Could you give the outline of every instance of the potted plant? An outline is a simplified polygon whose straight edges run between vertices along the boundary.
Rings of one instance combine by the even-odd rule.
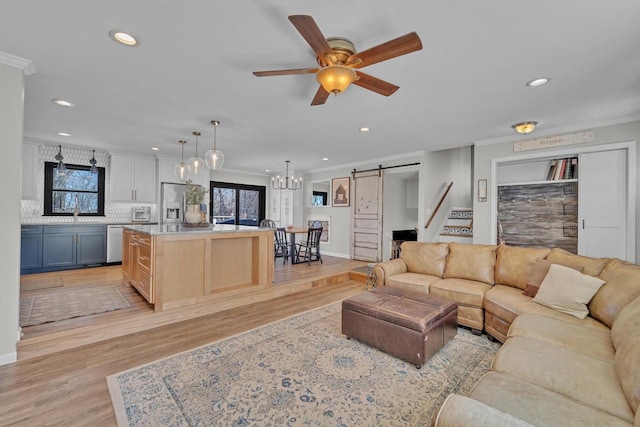
[[[195,184],[192,180],[188,179],[186,182],[186,203],[185,222],[192,224],[197,224],[201,222],[201,218],[200,205],[206,192],[205,188],[199,184]]]

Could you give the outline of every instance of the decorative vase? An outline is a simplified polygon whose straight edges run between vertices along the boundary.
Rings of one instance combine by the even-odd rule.
[[[185,215],[185,222],[191,224],[199,224],[201,221],[201,217],[200,210],[198,205],[188,205],[187,208]]]

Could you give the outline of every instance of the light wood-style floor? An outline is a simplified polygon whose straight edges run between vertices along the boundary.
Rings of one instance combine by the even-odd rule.
[[[348,270],[362,266],[367,263],[323,256],[324,264],[301,265],[277,267],[280,263],[276,261],[276,277],[271,297],[261,301],[249,301],[241,306],[225,308],[229,303],[222,304],[212,313],[201,307],[196,310],[174,310],[169,314],[155,313],[134,290],[123,283],[119,274],[120,266],[113,266],[56,273],[63,278],[64,286],[115,284],[132,303],[132,308],[26,328],[24,333],[27,338],[20,343],[18,363],[0,366],[0,425],[48,426],[66,425],[90,426],[116,425],[105,378],[109,375],[254,328],[302,312],[344,299],[364,289],[363,282],[349,280]],[[113,338],[104,335],[100,341],[78,347],[63,345],[66,339],[77,340],[78,329],[86,336],[104,333],[106,326],[115,324],[125,333]],[[124,328],[128,318],[129,324],[147,321],[149,328]],[[48,352],[30,349],[29,340],[34,348],[44,344],[51,346]],[[21,357],[21,352],[26,352],[29,357]],[[161,321],[151,320],[161,316]]]

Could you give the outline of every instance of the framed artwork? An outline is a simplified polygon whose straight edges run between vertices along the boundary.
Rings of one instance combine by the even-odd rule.
[[[307,219],[307,228],[311,228],[311,227],[314,222],[319,221],[322,223],[323,231],[320,238],[320,242],[323,243],[330,244],[330,222],[331,216],[320,216],[314,215],[316,216],[309,216]]]
[[[487,200],[487,179],[482,179],[478,180],[478,194],[477,192],[479,202],[486,202]]]
[[[350,206],[350,177],[344,177],[342,178],[336,178],[332,179],[332,206],[337,207],[346,207]]]

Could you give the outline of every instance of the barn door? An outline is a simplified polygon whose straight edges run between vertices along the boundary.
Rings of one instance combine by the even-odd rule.
[[[382,261],[382,216],[383,170],[377,170],[368,172],[353,173],[353,190],[352,198],[354,205],[352,228],[352,259],[374,262]]]

